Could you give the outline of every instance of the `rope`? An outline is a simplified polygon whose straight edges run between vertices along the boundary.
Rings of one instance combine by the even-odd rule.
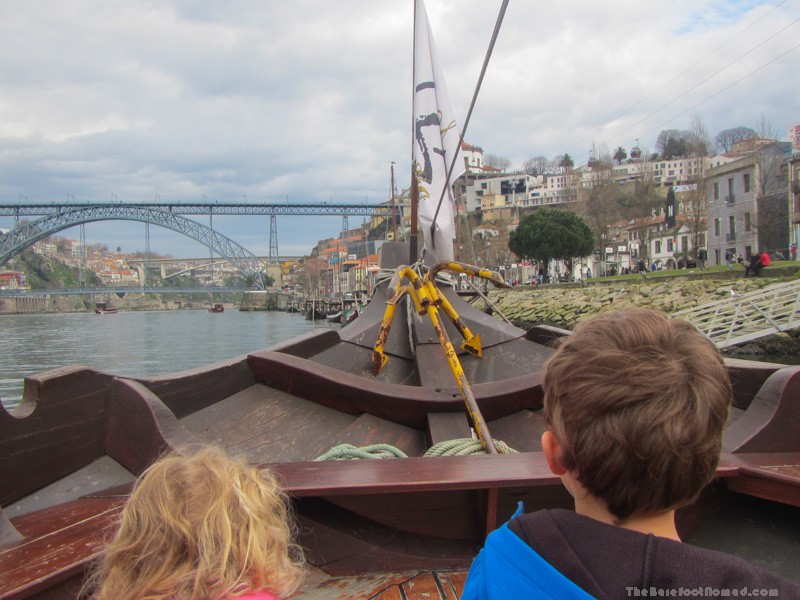
[[[439,442],[427,450],[423,456],[457,456],[486,453],[480,440],[469,438],[461,438]],[[502,441],[497,440],[493,440],[496,448],[500,454],[505,454],[516,453],[518,452]]]
[[[380,459],[387,458],[407,458],[407,455],[400,450],[388,444],[378,444],[361,447],[356,447],[350,444],[342,444],[333,447],[327,452],[316,458],[315,461],[341,460],[347,460],[376,458]]]
[[[503,320],[510,325],[514,325],[499,308],[493,303],[491,301],[473,282],[466,278],[466,283],[477,293],[479,297],[483,299],[487,306],[491,307],[491,309],[498,313]]]
[[[314,460],[317,461],[398,458],[407,458],[406,454],[397,448],[387,444],[378,444],[361,447],[356,447],[350,444],[342,444],[334,447]],[[480,441],[472,438],[462,438],[439,442],[425,452],[424,457],[449,456],[459,456],[486,453]],[[500,454],[518,453],[502,441],[495,440],[495,446]]]

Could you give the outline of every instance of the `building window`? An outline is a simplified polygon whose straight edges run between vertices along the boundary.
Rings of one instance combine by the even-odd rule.
[[[747,233],[751,231],[751,213],[748,212],[744,214],[744,229]]]
[[[661,252],[661,242],[660,240],[656,240],[654,245],[656,254],[660,254]]]
[[[687,252],[688,250],[688,237],[686,236],[682,236],[681,239],[681,251],[683,252]]]
[[[667,240],[667,252],[670,253],[674,251],[673,244],[673,239],[669,238]]]
[[[731,214],[728,218],[728,225],[729,239],[731,240],[735,240],[735,216]]]
[[[718,200],[719,198],[719,193],[720,189],[719,186],[719,182],[715,182],[713,188],[713,192],[714,200]]]
[[[714,233],[715,237],[719,237],[721,234],[721,219],[719,218],[715,218],[714,223]]]
[[[728,178],[728,196],[733,199],[734,193],[734,180],[731,176],[731,178]]]
[[[750,190],[750,174],[746,172],[743,176],[743,180],[744,192],[749,194]]]

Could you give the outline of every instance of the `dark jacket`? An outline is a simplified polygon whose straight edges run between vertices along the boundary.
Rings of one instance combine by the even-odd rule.
[[[542,566],[550,567],[570,583],[594,598],[609,599],[645,597],[682,597],[741,596],[744,589],[748,595],[754,590],[767,590],[763,597],[770,597],[769,590],[776,590],[779,599],[800,599],[800,585],[786,581],[739,558],[723,553],[602,523],[567,510],[547,510],[518,516],[509,521],[507,529],[526,544],[542,562],[528,562],[527,567],[521,564],[502,573],[487,572],[481,565],[490,561],[498,546],[489,541],[497,532],[491,533],[485,547],[471,569],[462,598],[470,600],[502,598],[491,590],[499,582],[507,588],[516,571],[523,573],[525,578],[531,578]],[[515,597],[560,597],[557,592],[550,595],[540,595],[533,587],[525,594],[519,586]],[[517,554],[524,560],[530,560],[522,551]],[[537,584],[544,588],[549,584]]]

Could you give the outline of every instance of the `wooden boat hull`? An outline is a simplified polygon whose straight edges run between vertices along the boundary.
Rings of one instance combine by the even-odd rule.
[[[133,479],[166,449],[211,442],[273,469],[294,500],[310,562],[329,576],[419,570],[467,568],[487,533],[507,519],[522,499],[528,509],[571,506],[571,500],[544,462],[539,440],[544,427],[542,416],[541,366],[553,352],[550,343],[569,332],[542,326],[524,331],[491,318],[446,289],[445,293],[471,331],[482,333],[483,359],[460,353],[465,372],[493,438],[506,442],[519,454],[422,457],[425,450],[440,441],[471,436],[462,401],[429,323],[403,319],[394,324],[386,348],[391,359],[378,376],[372,374],[372,352],[383,314],[383,302],[373,300],[355,322],[339,330],[320,329],[262,351],[192,371],[148,379],[122,378],[73,365],[26,378],[23,401],[12,415],[0,410],[0,590],[0,599],[62,590],[65,594],[102,545],[101,533],[120,507]],[[800,465],[800,368],[732,360],[727,362],[735,393],[735,408],[727,433],[715,494],[682,512],[679,525],[684,535],[700,529],[722,496],[729,500],[743,494],[799,507],[800,478],[792,474],[791,465]],[[321,462],[313,460],[342,442],[361,447],[379,443],[395,446],[410,458]],[[47,549],[63,538],[63,550],[52,556]],[[454,341],[459,335],[450,322],[444,325]]]

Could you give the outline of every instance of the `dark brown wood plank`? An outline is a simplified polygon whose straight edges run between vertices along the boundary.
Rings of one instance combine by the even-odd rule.
[[[14,524],[27,539],[17,545],[0,549],[0,599],[26,597],[47,589],[82,573],[88,563],[102,551],[106,535],[115,523],[124,498],[96,498],[76,501],[14,520]]]
[[[732,491],[795,506],[800,506],[800,452],[787,452],[783,453],[752,453],[722,454],[718,475],[723,468],[727,478],[727,487]]]
[[[542,452],[541,435],[547,428],[543,418],[540,413],[529,410],[525,410],[493,421],[488,425],[494,439],[503,441],[512,448],[520,452]]]
[[[471,437],[471,430],[467,416],[463,410],[456,412],[441,412],[428,414],[428,425],[426,438],[428,442],[429,446],[448,440]],[[491,429],[493,437],[495,434]]]
[[[336,436],[332,445],[345,444],[350,444],[357,447],[367,446],[377,444],[387,444],[400,450],[408,456],[421,456],[426,449],[426,445],[423,433],[415,429],[367,414],[360,416],[351,424]]]
[[[782,368],[771,374],[761,387],[744,413],[726,429],[723,435],[723,449],[728,452],[744,453],[769,452],[796,452],[800,451],[800,388],[800,366]]]
[[[728,480],[728,489],[735,492],[786,504],[800,507],[800,487],[796,484],[788,484],[784,482],[758,477],[745,477],[732,478]]]
[[[404,582],[400,587],[403,592],[400,597],[404,599],[413,598],[429,598],[432,600],[456,600],[442,586],[440,581],[435,573],[426,572]]]
[[[89,463],[103,454],[108,392],[112,377],[78,365],[70,365],[28,377],[25,381],[23,402],[10,414],[0,407],[0,504],[6,505]]]
[[[560,485],[560,479],[551,473],[542,453],[521,453],[504,455],[476,455],[447,457],[344,461],[323,463],[313,462],[271,465],[285,488],[296,496],[319,496],[422,491],[482,489],[492,487],[524,487],[534,485]]]
[[[312,460],[330,448],[339,434],[356,420],[355,416],[343,413],[260,384],[256,384],[216,404],[183,418],[181,422],[186,428],[205,440],[222,446],[235,454],[243,454],[253,463],[305,461]]]
[[[179,418],[183,417],[232,395],[255,383],[246,356],[237,358],[162,377],[144,378],[138,380],[162,400],[167,407]]]

